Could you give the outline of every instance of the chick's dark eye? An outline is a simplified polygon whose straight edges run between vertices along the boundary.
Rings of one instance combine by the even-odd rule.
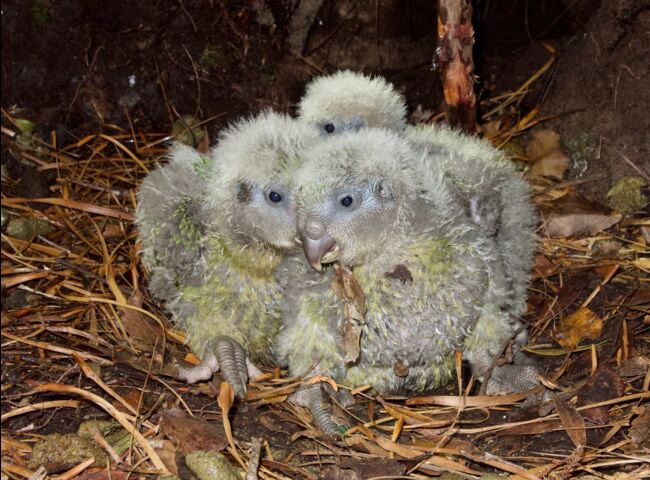
[[[273,191],[272,190],[269,194],[269,200],[274,203],[278,203],[282,201],[282,195],[277,192]]]
[[[342,206],[347,207],[351,206],[353,202],[353,198],[349,195],[344,197],[340,200],[340,203]]]
[[[324,129],[326,132],[331,134],[332,133],[335,131],[335,126],[331,123],[327,123],[329,124],[324,125]]]

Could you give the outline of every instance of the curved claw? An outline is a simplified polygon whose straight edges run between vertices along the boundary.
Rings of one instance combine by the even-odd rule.
[[[225,380],[230,383],[237,398],[242,399],[246,397],[246,387],[250,373],[254,375],[261,373],[247,358],[246,352],[239,342],[227,336],[218,336],[213,338],[208,342],[202,363],[194,367],[178,367],[178,379],[193,383],[210,379],[215,372],[221,370]]]
[[[289,401],[294,404],[305,407],[309,410],[312,415],[315,424],[319,430],[326,434],[338,436],[346,432],[349,427],[337,423],[334,418],[330,401],[332,396],[337,398],[341,404],[349,404],[350,400],[341,392],[335,392],[327,382],[321,382],[316,384],[304,386],[295,392],[289,397]]]

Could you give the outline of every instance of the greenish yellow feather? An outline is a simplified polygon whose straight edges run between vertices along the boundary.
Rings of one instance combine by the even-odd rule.
[[[280,323],[279,309],[271,307],[280,301],[281,295],[274,279],[274,271],[282,259],[278,255],[268,250],[252,246],[242,249],[219,237],[213,236],[209,240],[211,254],[208,259],[209,276],[202,285],[186,287],[182,293],[182,300],[195,306],[195,312],[187,318],[188,343],[197,354],[202,355],[208,339],[218,335],[226,335],[240,342],[251,355],[253,360],[265,363],[273,362],[273,340],[279,331]]]
[[[176,245],[180,245],[189,249],[197,247],[201,237],[201,233],[196,223],[193,215],[191,211],[190,200],[191,199],[187,198],[180,202],[173,214],[174,223],[178,226],[178,236],[175,236],[172,240]]]
[[[289,174],[295,171],[302,166],[303,162],[301,158],[297,155],[290,155],[285,152],[279,152],[276,158],[275,166],[274,170],[276,174]]]
[[[233,270],[250,275],[255,278],[261,278],[267,280],[272,280],[275,270],[279,265],[282,260],[282,256],[272,251],[267,248],[263,248],[252,245],[242,248],[217,236],[212,236],[208,241],[209,250],[212,252],[208,260],[208,267],[213,268],[223,264],[227,265]]]
[[[211,171],[213,163],[212,159],[206,155],[198,155],[192,158],[191,163],[193,170],[199,178],[203,180],[207,180]]]
[[[414,281],[423,281],[432,291],[436,291],[442,280],[447,278],[452,268],[453,248],[446,239],[428,239],[415,242],[407,249],[409,260],[412,260],[412,264],[418,267],[411,271]]]

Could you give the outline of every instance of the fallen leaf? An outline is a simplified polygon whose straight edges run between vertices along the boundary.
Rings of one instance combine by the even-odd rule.
[[[257,419],[258,422],[268,430],[275,433],[286,433],[284,426],[284,422],[280,422],[277,418],[270,414],[263,414],[265,415],[260,415]]]
[[[219,426],[197,417],[191,417],[179,409],[173,408],[162,412],[162,420],[160,423],[161,432],[175,442],[181,452],[186,454],[196,450],[212,450],[221,451],[227,446],[228,442],[223,431]]]
[[[106,223],[102,231],[102,234],[105,239],[110,239],[119,237],[123,235],[122,229],[120,225],[115,223]]]
[[[533,131],[532,138],[527,147],[527,153],[533,163],[527,173],[528,178],[532,181],[539,180],[545,178],[563,179],[570,163],[570,159],[563,151],[560,142],[560,136],[555,132],[548,130]]]
[[[605,206],[575,195],[568,195],[542,209],[542,215],[545,222],[546,232],[550,237],[559,238],[594,235],[610,227],[622,219],[622,215]]]
[[[636,292],[625,301],[624,306],[633,306],[637,305],[650,304],[650,286],[644,287],[639,288]]]
[[[159,346],[163,345],[164,333],[158,324],[148,316],[134,309],[124,308],[123,310],[122,323],[133,345],[138,349],[149,352],[153,351],[156,345]],[[138,307],[142,307],[143,301],[143,293],[138,289],[128,300],[126,304]]]
[[[339,326],[339,331],[341,336],[345,362],[350,363],[354,362],[359,358],[360,352],[360,340],[362,327],[365,323],[366,306],[365,303],[365,296],[353,273],[348,269],[337,264],[335,267],[335,274],[331,284],[331,288],[336,296],[345,302],[343,307],[344,313],[344,318]]]
[[[320,473],[318,479],[321,480],[362,480],[362,478],[356,470],[347,468],[343,468],[331,465],[324,468]]]
[[[650,409],[646,405],[640,414],[632,421],[632,425],[629,431],[629,436],[631,440],[638,444],[643,444],[650,439]]]
[[[566,432],[577,449],[582,450],[586,444],[586,431],[584,421],[579,412],[574,408],[557,396],[554,396],[553,399],[561,421],[564,427]]]
[[[599,337],[603,327],[603,320],[594,312],[586,307],[581,307],[569,315],[561,322],[559,330],[555,332],[555,338],[559,345],[568,350],[572,350],[584,339],[594,339]]]
[[[209,137],[206,132],[206,134],[201,140],[197,146],[197,151],[202,154],[208,154],[210,149],[210,142]]]
[[[600,240],[594,243],[591,250],[591,254],[592,258],[611,258],[616,257],[616,255],[620,250],[623,246],[623,243],[616,240],[610,239],[603,239],[605,240]]]
[[[167,440],[162,440],[164,441],[158,443],[155,449],[158,454],[163,462],[170,472],[177,476],[179,475],[179,469],[177,463],[178,454],[178,450],[172,442]]]
[[[552,262],[546,255],[542,254],[537,254],[534,259],[533,272],[534,278],[543,277],[541,278],[546,278],[551,276],[561,267],[560,263],[556,261]]]
[[[532,137],[526,147],[526,151],[529,157],[534,161],[539,159],[561,149],[560,139],[560,135],[551,130],[536,130],[532,132]]]
[[[220,387],[218,398],[218,404],[222,411],[224,418],[227,418],[229,411],[233,404],[235,396],[234,391],[231,386],[227,381],[223,381],[225,382],[221,382]]]
[[[512,140],[498,147],[504,156],[510,160],[514,160],[514,159],[527,162],[531,159],[527,156],[526,149],[516,141]]]
[[[535,161],[528,170],[527,175],[531,183],[540,178],[553,178],[559,180],[563,179],[570,162],[569,157],[560,151],[556,151]]]

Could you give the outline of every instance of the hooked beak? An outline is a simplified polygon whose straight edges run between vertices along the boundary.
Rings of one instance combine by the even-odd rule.
[[[313,220],[307,222],[304,233],[301,238],[304,252],[307,260],[311,267],[318,271],[322,271],[322,264],[336,261],[340,256],[340,249],[334,238],[328,234],[324,225],[317,221]]]

